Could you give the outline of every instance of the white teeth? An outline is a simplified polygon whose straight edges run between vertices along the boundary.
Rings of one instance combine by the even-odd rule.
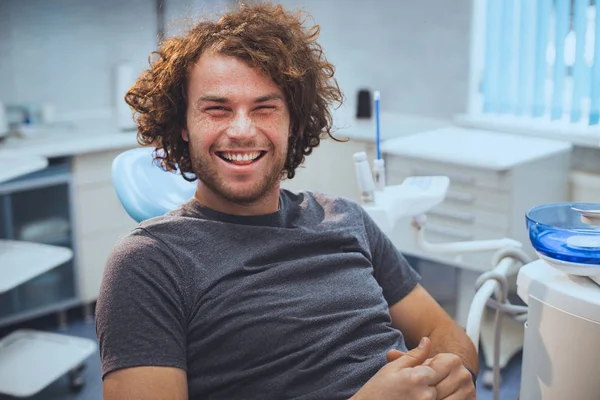
[[[231,161],[248,161],[253,160],[259,157],[260,156],[260,152],[243,153],[234,153],[224,152],[226,153],[221,153],[223,157]]]

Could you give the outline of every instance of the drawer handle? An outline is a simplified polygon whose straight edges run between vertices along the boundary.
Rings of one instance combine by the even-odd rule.
[[[424,176],[447,176],[450,180],[452,182],[467,184],[475,184],[475,178],[470,176],[455,173],[451,174],[432,170],[418,168],[413,170],[413,175]]]
[[[447,199],[455,201],[460,202],[471,204],[475,201],[475,196],[471,194],[452,191],[448,191],[446,197]]]
[[[428,231],[446,236],[453,237],[462,240],[473,240],[473,235],[465,232],[450,228],[428,224],[425,227],[426,231]]]
[[[467,212],[454,211],[438,209],[429,210],[428,214],[435,216],[457,220],[465,222],[473,222],[475,219],[475,215]]]

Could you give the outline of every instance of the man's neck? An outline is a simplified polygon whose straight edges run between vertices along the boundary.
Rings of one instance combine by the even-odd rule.
[[[280,189],[279,184],[275,185],[272,190],[260,199],[251,203],[239,203],[228,200],[217,194],[199,182],[194,196],[194,200],[203,206],[222,213],[233,215],[246,216],[271,214],[278,211],[280,202]]]

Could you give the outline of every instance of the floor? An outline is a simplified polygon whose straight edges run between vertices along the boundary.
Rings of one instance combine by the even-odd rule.
[[[100,377],[100,367],[99,356],[96,354],[88,359],[86,365],[84,372],[85,383],[81,390],[77,393],[72,393],[69,389],[69,382],[66,376],[58,380],[35,396],[28,398],[34,400],[102,400],[102,385]],[[509,364],[503,372],[503,383],[500,394],[500,400],[516,400],[518,395],[521,363],[519,354]],[[95,327],[93,322],[85,322],[81,319],[71,319],[65,333],[77,336],[95,339]],[[478,400],[493,400],[492,392],[484,388],[482,384],[478,384]],[[0,400],[9,400],[14,398],[0,395]]]

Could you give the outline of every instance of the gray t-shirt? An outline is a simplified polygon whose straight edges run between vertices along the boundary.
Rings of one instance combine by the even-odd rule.
[[[281,189],[279,212],[258,216],[235,216],[216,212],[191,201],[167,215],[146,221],[118,243],[109,257],[96,309],[96,319],[103,376],[117,369],[139,366],[167,366],[186,369],[190,399],[321,399],[332,400],[349,398],[386,363],[385,353],[392,348],[407,351],[402,333],[392,327],[388,308],[409,293],[419,281],[419,276],[359,205],[349,200],[308,192],[296,194]]]

